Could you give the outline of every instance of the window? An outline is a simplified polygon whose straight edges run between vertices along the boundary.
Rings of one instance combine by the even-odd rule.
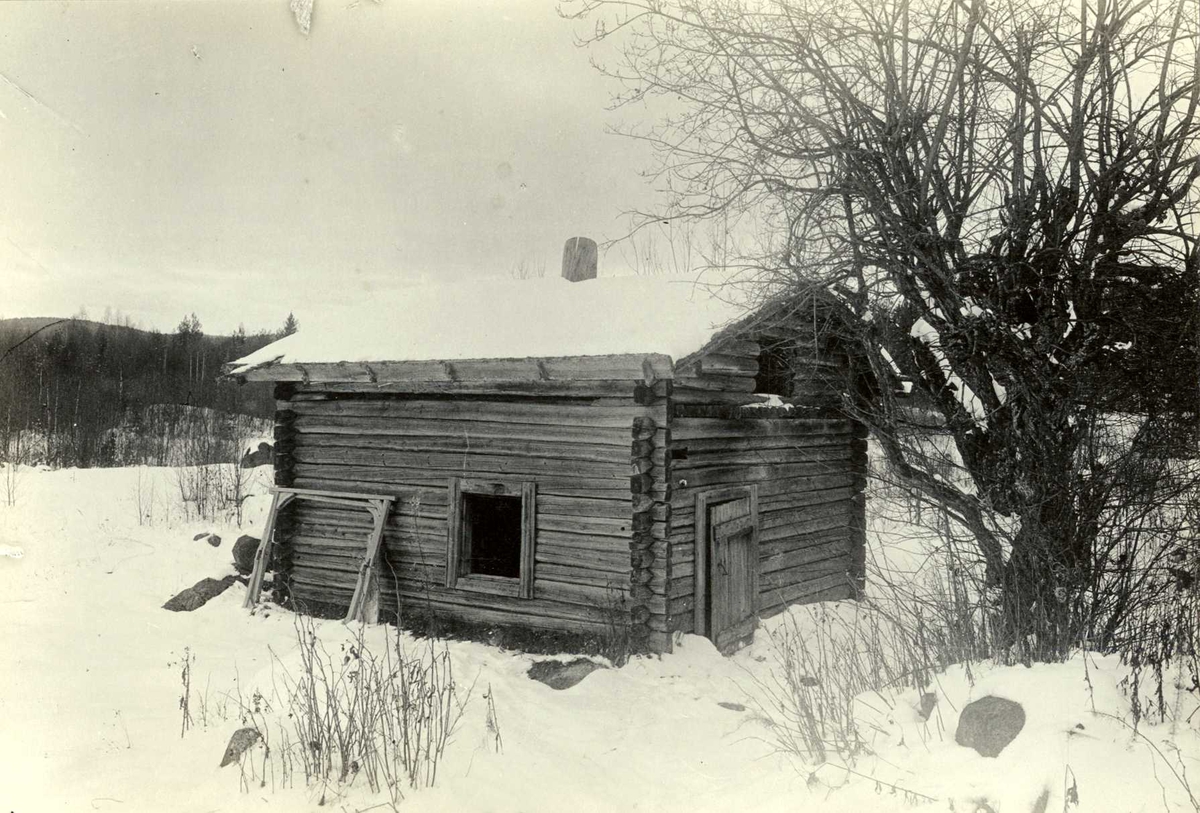
[[[456,478],[450,481],[446,587],[524,598],[533,598],[533,585],[536,487],[533,482],[481,481]]]
[[[792,352],[786,342],[775,340],[771,342],[763,341],[759,357],[759,372],[755,379],[755,393],[773,394],[782,397],[792,397],[793,390]]]

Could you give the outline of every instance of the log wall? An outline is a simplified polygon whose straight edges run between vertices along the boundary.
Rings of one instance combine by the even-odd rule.
[[[634,615],[645,643],[661,645],[666,639],[665,567],[667,530],[662,469],[665,456],[666,403],[662,384],[650,388],[625,381],[625,398],[609,394],[620,389],[590,382],[591,390],[605,395],[569,398],[562,393],[488,396],[329,393],[322,384],[298,385],[276,406],[288,423],[287,479],[297,487],[393,494],[397,498],[384,532],[382,593],[386,609],[418,608],[468,621],[600,633]],[[537,484],[534,598],[526,599],[445,588],[450,479],[532,480]],[[297,600],[348,605],[370,522],[368,513],[297,501],[288,533],[280,538],[290,566],[291,590]]]
[[[811,334],[788,323],[755,330],[753,342],[742,338],[721,342],[682,362],[676,371],[667,462],[670,470],[670,550],[668,598],[668,628],[691,633],[694,626],[695,498],[702,490],[757,483],[759,491],[760,565],[758,608],[761,615],[771,615],[791,603],[853,597],[862,587],[865,540],[862,493],[866,459],[865,436],[859,424],[836,416],[848,381],[848,360]],[[776,392],[798,408],[789,409],[745,409],[765,383],[767,364],[786,365],[786,391]]]
[[[862,563],[861,493],[864,463],[857,450],[856,428],[852,421],[790,418],[756,419],[676,418],[672,424],[671,562],[668,611],[672,630],[693,631],[696,494],[710,489],[757,483],[759,491],[760,569],[758,610],[762,616],[773,614],[791,603],[853,597]]]

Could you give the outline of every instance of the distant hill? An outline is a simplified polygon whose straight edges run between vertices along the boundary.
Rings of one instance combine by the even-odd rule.
[[[166,333],[78,319],[28,317],[0,320],[0,458],[14,432],[31,431],[46,439],[51,465],[87,466],[100,464],[100,440],[109,429],[136,426],[150,405],[177,404],[268,418],[274,407],[269,384],[239,384],[219,378],[221,365],[256,350],[276,338],[274,334],[221,336],[203,334],[198,322],[185,320],[176,332]]]

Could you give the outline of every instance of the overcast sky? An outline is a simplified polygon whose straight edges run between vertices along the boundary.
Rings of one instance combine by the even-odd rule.
[[[622,234],[622,211],[651,203],[653,188],[641,174],[650,158],[635,142],[604,132],[618,118],[605,109],[615,87],[589,66],[589,52],[573,46],[578,24],[559,19],[551,0],[315,0],[311,33],[302,34],[284,1],[231,3],[189,2],[0,2],[0,316],[71,315],[85,306],[93,319],[117,308],[144,326],[172,330],[184,315],[195,310],[209,333],[277,326],[291,309],[300,319],[323,303],[355,301],[418,280],[504,275],[523,258],[557,273],[562,242],[576,233],[603,239]]]

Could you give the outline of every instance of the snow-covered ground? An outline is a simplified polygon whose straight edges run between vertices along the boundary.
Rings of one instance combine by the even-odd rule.
[[[1130,729],[1129,703],[1116,684],[1126,673],[1114,658],[1080,657],[1066,664],[997,668],[952,668],[934,680],[937,706],[924,722],[916,689],[861,696],[854,708],[868,751],[847,770],[832,763],[816,770],[779,749],[764,687],[776,686],[778,655],[773,639],[793,629],[807,636],[852,625],[859,607],[838,602],[768,620],[752,645],[724,659],[704,639],[685,635],[671,656],[635,659],[622,669],[599,669],[571,688],[559,692],[525,676],[534,657],[465,641],[448,644],[459,693],[475,686],[433,788],[407,792],[400,809],[416,811],[542,811],[861,810],[1128,811],[1193,810],[1184,783],[1200,775],[1200,719],[1187,719],[1196,702],[1182,687],[1165,699],[1177,707],[1176,721]],[[371,793],[362,778],[340,788],[309,788],[292,772],[290,787],[276,759],[261,782],[261,754],[252,751],[248,769],[218,767],[231,734],[243,725],[238,708],[259,690],[270,699],[282,673],[299,669],[295,617],[284,611],[244,612],[241,583],[191,614],[161,610],[162,602],[200,579],[231,574],[230,548],[239,533],[258,533],[266,509],[263,469],[240,528],[187,521],[168,507],[177,482],[170,469],[23,471],[13,507],[0,504],[0,811],[390,810],[387,795]],[[953,741],[958,711],[970,700],[990,693],[1021,701],[1028,715],[1025,729],[997,759],[987,759]],[[331,653],[356,634],[338,621],[316,621],[316,633]],[[189,664],[191,729],[181,736],[184,663]],[[490,688],[503,747],[497,751],[484,694]],[[365,631],[371,650],[381,652],[388,628]],[[213,530],[223,538],[219,548],[192,537]],[[155,517],[138,516],[149,494],[154,495]]]

